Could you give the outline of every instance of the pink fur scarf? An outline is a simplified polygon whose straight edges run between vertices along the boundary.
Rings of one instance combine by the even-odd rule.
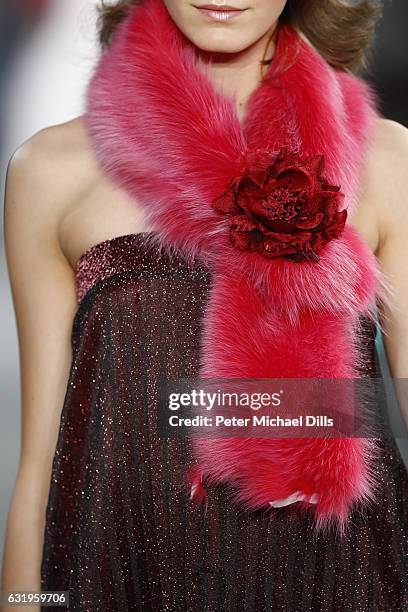
[[[377,290],[379,277],[374,256],[345,218],[357,200],[360,165],[377,115],[370,91],[359,78],[330,67],[290,26],[280,26],[274,57],[267,76],[249,98],[245,120],[238,121],[234,100],[216,91],[207,71],[208,66],[171,19],[162,0],[146,0],[132,9],[99,63],[88,90],[86,120],[100,166],[142,205],[162,244],[203,261],[212,270],[213,282],[202,330],[202,378],[356,378],[359,355],[357,335],[359,317],[370,312]],[[352,507],[374,500],[375,483],[373,465],[376,449],[375,441],[364,437],[266,438],[217,438],[193,440],[199,475],[193,491],[203,482],[228,482],[236,492],[237,500],[250,509],[271,507],[273,500],[298,499],[307,512],[313,509],[317,527],[335,525],[343,531]]]

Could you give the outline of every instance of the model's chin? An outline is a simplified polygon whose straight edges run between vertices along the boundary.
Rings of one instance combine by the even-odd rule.
[[[217,28],[211,27],[201,28],[200,34],[190,38],[194,45],[203,51],[211,53],[227,53],[229,54],[240,53],[253,44],[254,40],[248,39],[248,33],[241,28],[231,31],[226,27],[218,26]]]

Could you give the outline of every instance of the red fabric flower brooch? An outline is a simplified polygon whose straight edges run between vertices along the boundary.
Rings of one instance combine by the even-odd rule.
[[[214,200],[213,207],[217,212],[230,216],[230,238],[235,248],[256,252],[268,258],[283,257],[297,262],[306,260],[319,261],[318,253],[327,242],[340,236],[344,228],[347,215],[347,210],[339,210],[344,198],[339,187],[328,184],[324,176],[324,156],[318,156],[303,158],[296,154],[282,150],[271,163],[257,152],[247,158],[243,172],[232,180],[225,192]]]

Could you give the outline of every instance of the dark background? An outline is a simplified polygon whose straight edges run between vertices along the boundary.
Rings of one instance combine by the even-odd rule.
[[[408,127],[408,0],[384,0],[384,16],[377,29],[376,43],[372,53],[372,59],[369,73],[365,75],[374,85],[379,97],[384,115],[401,123]]]

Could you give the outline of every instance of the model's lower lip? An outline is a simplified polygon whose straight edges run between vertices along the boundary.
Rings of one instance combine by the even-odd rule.
[[[197,7],[200,12],[204,14],[210,19],[214,21],[223,22],[230,21],[242,14],[245,10],[224,10],[220,9],[220,10],[209,9],[199,8]]]

